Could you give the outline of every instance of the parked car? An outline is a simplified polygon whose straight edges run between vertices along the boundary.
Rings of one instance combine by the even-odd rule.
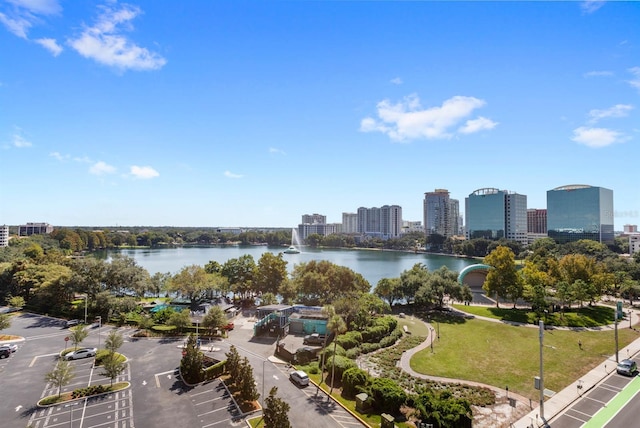
[[[637,370],[637,365],[635,361],[629,359],[625,359],[621,361],[620,361],[618,365],[617,366],[617,373],[628,376],[633,376]]]
[[[97,350],[96,348],[81,348],[79,349],[74,351],[70,353],[65,355],[65,359],[68,360],[73,360],[85,358],[94,357],[96,356]]]
[[[81,322],[81,321],[77,319],[71,319],[73,320],[68,320],[65,325],[67,328],[70,327],[76,326],[82,323]]]
[[[304,371],[298,370],[296,371],[291,372],[289,377],[292,382],[301,387],[303,387],[309,385],[309,377]]]
[[[0,349],[0,358],[7,358],[11,355],[11,351],[8,349]]]
[[[10,350],[8,351],[12,353],[16,351],[18,347],[17,345],[12,343],[10,343],[6,344],[0,345],[0,350],[5,349]]]
[[[321,345],[325,343],[325,338],[327,337],[323,334],[314,333],[309,335],[304,336],[303,340],[303,344],[310,344]]]
[[[228,324],[223,327],[223,330],[225,330],[229,331],[234,329],[234,324],[233,322],[229,322]]]

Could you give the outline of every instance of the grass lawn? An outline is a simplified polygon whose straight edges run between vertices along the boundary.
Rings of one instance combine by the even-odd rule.
[[[416,354],[411,361],[412,368],[417,372],[431,375],[476,381],[503,388],[507,385],[510,390],[535,400],[540,393],[533,388],[533,378],[539,374],[539,329],[522,326],[516,326],[474,319],[468,320],[445,318],[439,318],[440,340],[436,339],[433,352],[428,348]],[[544,336],[543,360],[544,364],[545,388],[558,392],[615,353],[614,330],[606,328],[599,331],[546,330]],[[628,329],[618,329],[619,349],[640,337],[638,332]],[[478,308],[466,306],[465,311]],[[580,340],[582,344],[582,349],[577,345]],[[612,361],[610,370],[615,369]]]
[[[602,326],[611,324],[614,319],[614,308],[603,306],[585,306],[581,308],[576,307],[565,313],[561,312],[549,313],[545,321],[545,325],[578,327],[585,327],[589,328]],[[514,309],[508,306],[504,306],[499,308],[494,306],[466,306],[454,304],[453,307],[459,310],[470,314],[507,321],[518,322],[532,324],[538,324],[537,317],[534,312],[527,309]]]

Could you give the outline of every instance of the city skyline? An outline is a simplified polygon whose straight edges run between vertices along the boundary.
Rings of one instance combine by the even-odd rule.
[[[546,209],[546,191],[562,186],[580,183],[614,190],[614,230],[640,223],[640,201],[633,161],[639,158],[640,36],[637,30],[640,7],[638,2],[257,2],[184,2],[168,5],[150,1],[93,1],[81,2],[0,0],[0,42],[4,66],[0,70],[0,208],[0,224],[15,225],[40,221],[60,226],[296,227],[303,213],[324,213],[328,223],[340,223],[344,212],[354,212],[360,207],[401,206],[404,220],[422,222],[424,193],[443,188],[461,202],[478,188],[497,188],[527,195],[527,208]]]

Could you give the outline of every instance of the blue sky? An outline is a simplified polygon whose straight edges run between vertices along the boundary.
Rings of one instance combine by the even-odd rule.
[[[528,195],[528,208],[546,208],[546,191],[566,184],[587,184],[614,189],[615,228],[640,223],[640,196],[637,172],[640,132],[640,2],[576,2],[210,1],[130,1],[0,0],[0,225],[42,221],[61,226],[296,226],[304,214],[321,213],[331,222],[340,222],[342,212],[355,212],[360,206],[402,205],[404,220],[422,220],[423,193],[444,187],[464,205],[464,198],[478,188],[495,187]]]

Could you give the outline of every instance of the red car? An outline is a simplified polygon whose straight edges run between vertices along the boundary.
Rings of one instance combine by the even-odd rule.
[[[228,324],[223,327],[223,330],[229,331],[234,329],[234,324],[233,322],[229,322]]]

